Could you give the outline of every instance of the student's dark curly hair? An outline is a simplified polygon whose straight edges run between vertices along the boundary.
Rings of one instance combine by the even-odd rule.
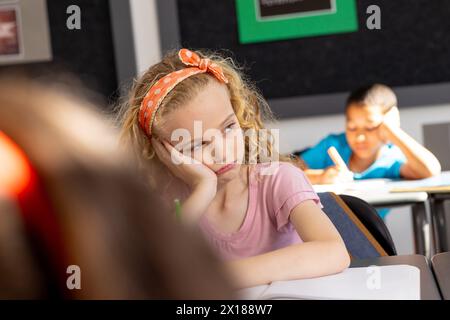
[[[384,113],[388,112],[391,108],[396,107],[398,103],[397,98],[393,90],[387,86],[382,84],[373,84],[359,88],[351,93],[347,100],[346,106],[346,110],[351,106],[372,106],[376,105],[381,107],[383,112]]]

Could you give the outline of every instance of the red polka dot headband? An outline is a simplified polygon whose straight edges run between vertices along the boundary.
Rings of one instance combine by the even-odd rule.
[[[158,109],[164,99],[171,90],[178,84],[191,76],[202,73],[206,73],[208,72],[215,76],[220,82],[227,84],[228,80],[225,76],[221,67],[207,59],[201,59],[198,54],[187,49],[181,49],[178,53],[179,58],[188,68],[182,69],[171,73],[158,80],[150,89],[144,98],[141,105],[139,115],[139,122],[141,127],[149,138],[151,137],[151,131],[155,116]]]

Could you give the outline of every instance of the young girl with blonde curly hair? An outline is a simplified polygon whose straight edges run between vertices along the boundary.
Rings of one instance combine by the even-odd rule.
[[[120,113],[123,140],[133,146],[143,166],[150,167],[149,185],[169,202],[180,197],[182,204],[181,221],[198,226],[209,243],[224,260],[238,287],[249,287],[274,281],[315,277],[340,272],[349,266],[349,256],[342,239],[334,226],[321,209],[320,201],[303,172],[293,161],[278,154],[271,134],[265,131],[264,122],[271,119],[271,112],[265,100],[243,77],[231,59],[218,55],[183,49],[168,54],[158,63],[151,67],[136,81]]]

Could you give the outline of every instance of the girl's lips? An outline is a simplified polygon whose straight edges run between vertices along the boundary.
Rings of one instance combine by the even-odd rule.
[[[220,175],[232,169],[236,166],[236,162],[226,165],[215,172],[217,174],[215,175]]]
[[[356,145],[353,147],[357,150],[364,150],[368,149],[368,146],[364,145]]]

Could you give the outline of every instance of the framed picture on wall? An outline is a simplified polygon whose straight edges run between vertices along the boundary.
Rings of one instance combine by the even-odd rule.
[[[358,20],[355,0],[244,0],[235,0],[237,12],[239,37],[240,42],[243,44],[292,39],[315,36],[354,32],[358,31]]]
[[[280,19],[300,17],[319,15],[330,14],[336,13],[336,0],[284,0],[286,1],[278,0],[258,0],[255,2],[255,6],[257,13],[257,17],[259,20]]]
[[[8,60],[16,58],[20,58],[23,54],[22,35],[21,37],[20,9],[18,6],[0,5],[0,61],[4,60]]]
[[[51,44],[47,13],[47,5],[46,0],[0,0],[0,65],[48,61],[52,59]]]

